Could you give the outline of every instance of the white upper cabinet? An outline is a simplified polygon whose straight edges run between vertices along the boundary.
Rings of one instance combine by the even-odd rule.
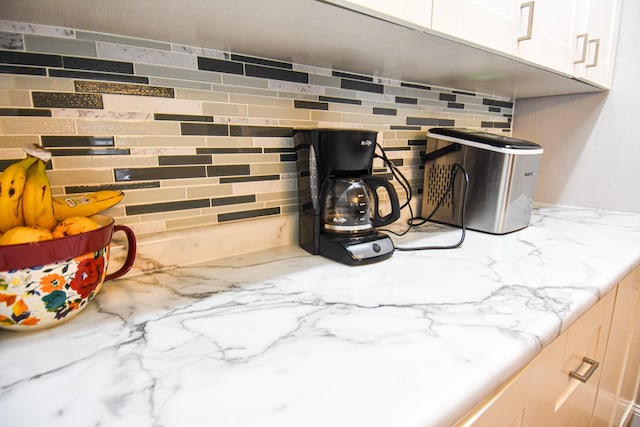
[[[520,28],[516,51],[516,55],[524,59],[558,71],[570,74],[572,73],[572,56],[575,36],[574,21],[575,4],[584,0],[537,0],[524,3],[519,6],[521,11],[520,18]]]
[[[431,6],[432,0],[325,0],[328,2],[374,16],[385,19],[391,18],[391,20],[402,23],[407,23],[413,26],[428,28],[431,22]]]
[[[620,15],[620,0],[533,0],[529,1],[511,0],[432,0],[432,16],[431,29],[459,39],[515,57],[552,70],[571,75],[606,88],[610,88]]]
[[[431,29],[468,41],[476,45],[490,48],[505,53],[514,54],[517,42],[517,36],[520,26],[519,18],[520,12],[520,3],[513,0],[433,0]]]
[[[597,84],[606,88],[611,86],[615,54],[617,43],[621,4],[620,0],[582,0],[577,2],[575,17],[575,26],[573,68],[572,73],[577,77]]]

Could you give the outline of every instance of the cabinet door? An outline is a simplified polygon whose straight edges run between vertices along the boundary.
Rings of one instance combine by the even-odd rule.
[[[640,371],[640,348],[638,348],[640,333],[638,325],[640,318],[639,306],[640,302],[640,267],[626,277],[618,286],[606,353],[594,413],[593,427],[621,426],[621,421],[630,411],[633,404]]]
[[[553,421],[551,425],[560,427],[583,426],[590,426],[600,377],[602,370],[599,365],[603,362],[606,348],[615,296],[615,292],[609,292],[602,300],[572,325],[568,331],[567,340],[562,365],[550,376],[548,385],[549,389],[554,391]],[[584,377],[580,380],[571,375],[576,374]]]
[[[632,411],[634,404],[637,400],[640,381],[640,267],[638,267],[622,282],[630,299],[636,298],[636,306],[635,315],[626,319],[626,323],[632,325],[632,330],[625,367],[619,394],[617,400],[616,409],[612,425],[617,426],[625,425],[629,418],[633,415]]]
[[[588,0],[577,2],[575,17],[576,34],[574,40],[574,74],[578,77],[610,89],[613,72],[613,67],[617,43],[620,15],[621,4],[620,0]]]
[[[514,55],[517,45],[517,39],[520,26],[520,1],[510,0],[433,0],[431,29],[466,40],[474,44]]]
[[[525,27],[520,29],[520,35],[517,50],[518,56],[537,64],[568,74],[573,72],[572,56],[574,45],[574,18],[575,0],[536,0],[524,4],[529,11],[522,10],[521,24]],[[524,18],[525,13],[532,18],[530,22]]]
[[[431,0],[326,0],[329,2],[344,7],[394,22],[414,24],[420,27],[428,28],[431,23]]]

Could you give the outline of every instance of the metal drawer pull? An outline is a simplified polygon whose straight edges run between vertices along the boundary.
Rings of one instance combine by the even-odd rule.
[[[576,36],[576,40],[582,39],[582,51],[580,59],[575,60],[573,64],[578,64],[585,63],[586,61],[588,42],[588,35],[589,34],[585,33],[584,34],[580,34]]]
[[[596,67],[598,64],[599,49],[600,39],[594,39],[587,42],[589,43],[593,43],[595,44],[594,53],[594,58],[593,63],[587,64],[586,67]]]
[[[596,370],[599,366],[599,362],[583,356],[583,363],[587,363],[587,364],[591,365],[587,371],[582,375],[575,371],[570,371],[569,376],[578,380],[584,383],[586,383]]]
[[[529,10],[527,29],[526,35],[524,36],[518,37],[517,42],[528,40],[532,39],[532,31],[534,15],[535,1],[530,1],[522,4],[521,7],[521,11],[526,8],[530,9]]]

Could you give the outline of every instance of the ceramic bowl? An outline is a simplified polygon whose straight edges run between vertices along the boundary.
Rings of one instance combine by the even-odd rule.
[[[91,218],[100,224],[100,228],[92,231],[53,240],[5,246],[0,246],[0,328],[18,331],[26,331],[52,327],[72,318],[84,309],[100,290],[103,282],[120,277],[129,271],[135,259],[136,247],[135,235],[130,228],[122,225],[116,225],[113,218],[102,215],[95,215]],[[128,252],[124,264],[115,272],[107,274],[112,234],[117,231],[124,231],[128,242]]]

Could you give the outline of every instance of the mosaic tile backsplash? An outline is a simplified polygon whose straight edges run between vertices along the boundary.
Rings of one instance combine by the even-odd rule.
[[[363,128],[379,131],[379,141],[391,159],[409,179],[416,194],[421,192],[423,171],[419,153],[425,149],[426,130],[434,126],[459,126],[510,133],[513,101],[499,97],[297,64],[235,53],[72,29],[4,21],[0,21],[0,169],[23,155],[22,146],[39,142],[54,153],[48,172],[54,194],[78,193],[106,188],[124,189],[126,198],[107,213],[142,234],[287,214],[297,211],[297,189],[293,132],[298,127]],[[376,159],[375,172],[392,177],[382,163]]]

